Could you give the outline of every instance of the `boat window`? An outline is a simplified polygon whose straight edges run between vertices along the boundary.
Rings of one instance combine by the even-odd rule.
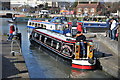
[[[56,49],[57,48],[60,52],[61,48],[61,42],[58,42],[57,45]]]
[[[42,35],[41,34],[39,40],[41,40]]]
[[[46,43],[47,37],[45,37],[44,42],[45,43]]]
[[[43,24],[41,24],[42,29],[43,28]]]
[[[44,40],[45,36],[43,35],[42,34],[41,41],[44,42]]]
[[[29,25],[31,25],[31,22],[29,22]]]
[[[37,27],[37,23],[35,23],[35,27]]]
[[[48,37],[46,41],[47,45],[51,46],[51,41],[53,41],[49,38]]]
[[[35,36],[34,37],[38,40],[39,40],[40,34],[39,33],[35,33]]]
[[[55,48],[56,50],[57,41],[53,40],[53,48]]]
[[[34,38],[35,33],[36,32],[33,32],[31,33]]]
[[[40,24],[38,24],[38,27],[40,27]]]
[[[32,23],[32,26],[34,26],[34,23]]]
[[[57,41],[53,40],[53,48],[54,48],[60,51],[61,45],[61,43]]]
[[[46,25],[43,25],[43,28],[46,28]]]
[[[52,26],[49,27],[52,28]]]
[[[56,49],[60,48],[59,47],[59,43],[57,43]]]

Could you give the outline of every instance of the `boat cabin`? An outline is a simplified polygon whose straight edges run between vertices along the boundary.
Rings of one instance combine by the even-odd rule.
[[[27,25],[28,29],[41,28],[53,31],[59,33],[63,34],[68,33],[70,33],[70,29],[68,24],[56,23],[46,21],[34,20],[29,20]]]

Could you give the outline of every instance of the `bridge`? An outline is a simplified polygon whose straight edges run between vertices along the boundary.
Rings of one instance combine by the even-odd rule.
[[[7,13],[16,14],[23,14],[27,16],[35,15],[39,15],[35,13],[33,13],[21,12],[10,10],[0,10],[0,15],[6,15]]]

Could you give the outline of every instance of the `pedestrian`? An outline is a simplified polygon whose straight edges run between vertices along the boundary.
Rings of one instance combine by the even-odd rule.
[[[84,40],[85,42],[86,38],[79,30],[76,35],[76,41],[80,42],[81,46],[81,51],[84,58],[86,56],[85,47]]]
[[[111,37],[111,26],[112,22],[111,21],[113,20],[108,17],[106,20],[106,25],[108,29],[107,36],[110,37]]]
[[[82,23],[79,23],[78,21],[77,25],[78,23],[77,27],[77,31],[83,32],[82,31]]]
[[[118,24],[116,28],[117,29],[116,32],[116,38],[115,38],[118,42],[118,38],[120,33],[120,24]]]
[[[116,34],[116,32],[117,28],[116,30],[117,24],[117,22],[114,18],[110,21],[112,21],[111,28],[111,39],[114,40],[115,40]]]
[[[9,36],[7,40],[12,40],[13,36],[14,36],[15,28],[13,24],[11,24],[9,30]]]

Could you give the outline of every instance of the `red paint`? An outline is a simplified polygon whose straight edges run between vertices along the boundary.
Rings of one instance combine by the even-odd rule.
[[[73,69],[74,68],[83,69],[95,69],[95,65],[87,66],[89,65],[82,65],[72,64]]]
[[[77,27],[77,31],[83,32],[82,31],[82,25],[79,24]]]
[[[10,25],[10,29],[9,33],[11,33],[11,35],[14,31],[13,28],[14,28],[13,24],[11,27]]]

